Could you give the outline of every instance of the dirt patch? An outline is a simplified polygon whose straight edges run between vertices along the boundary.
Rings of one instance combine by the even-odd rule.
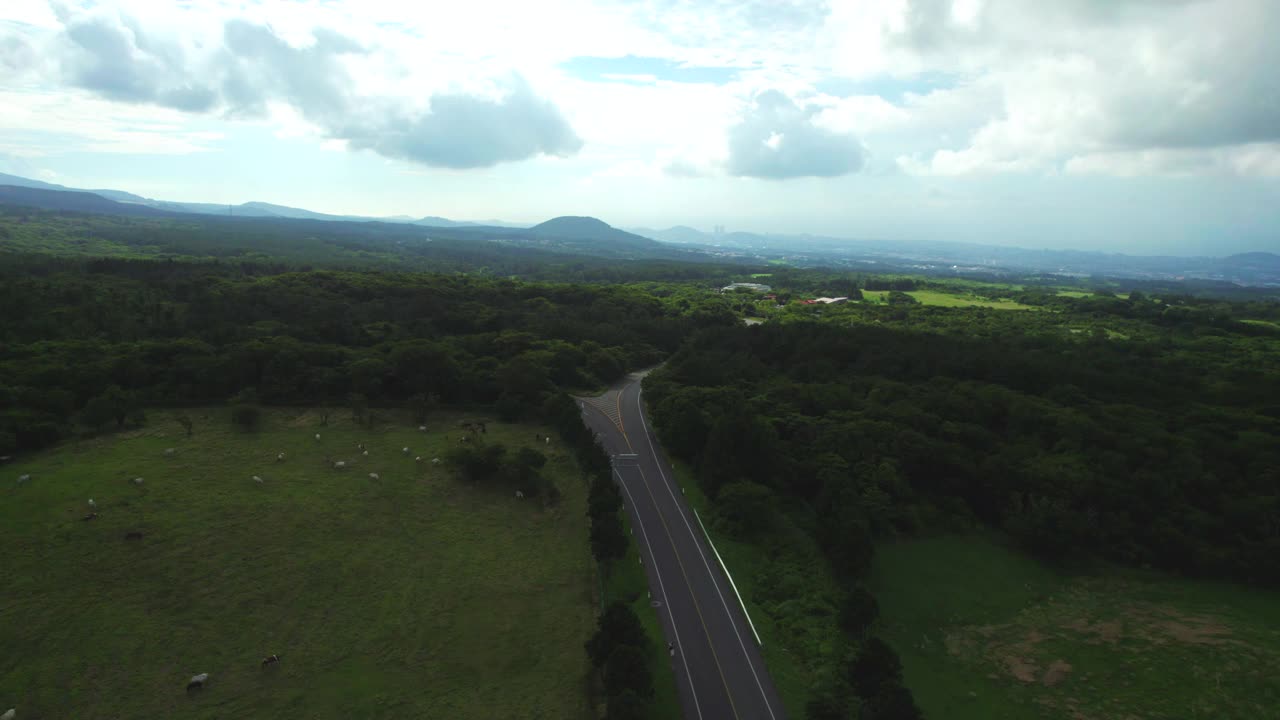
[[[1070,673],[1072,669],[1072,665],[1060,659],[1053,661],[1041,678],[1041,683],[1048,687],[1052,687],[1061,683]]]
[[[963,632],[948,632],[944,637],[944,644],[949,654],[958,657],[969,657],[975,649],[976,643],[974,638]]]
[[[1077,619],[1064,624],[1065,628],[1090,637],[1084,641],[1090,644],[1115,644],[1122,636],[1124,629],[1123,623],[1117,620],[1092,623],[1084,619]]]
[[[1171,642],[1184,644],[1209,646],[1241,643],[1231,638],[1232,630],[1216,618],[1209,616],[1187,614],[1166,606],[1152,605],[1130,609],[1126,614],[1137,626],[1136,635],[1156,645],[1163,645]]]
[[[321,411],[312,410],[308,410],[285,420],[284,425],[292,428],[303,427],[319,427],[323,418]],[[322,413],[326,415],[332,413]]]
[[[1037,666],[1027,658],[1014,655],[1005,655],[1003,658],[1007,671],[1016,679],[1025,683],[1033,683],[1037,680],[1038,672]]]
[[[1193,623],[1170,621],[1169,620],[1156,626],[1170,635],[1179,642],[1202,645],[1221,645],[1229,642],[1228,637],[1232,633],[1228,628],[1217,622],[1210,620],[1200,620]]]

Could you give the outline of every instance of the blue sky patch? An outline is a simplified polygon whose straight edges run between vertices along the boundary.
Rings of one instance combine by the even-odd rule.
[[[729,67],[687,66],[670,59],[629,55],[621,57],[578,56],[564,62],[559,65],[574,76],[584,80],[596,82],[629,82],[628,77],[652,77],[660,81],[695,83],[725,84],[737,78],[740,69]]]

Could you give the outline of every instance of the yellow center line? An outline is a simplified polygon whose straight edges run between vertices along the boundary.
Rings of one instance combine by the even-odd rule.
[[[627,443],[629,451],[634,454],[634,450],[627,434],[624,423],[620,404],[623,391],[620,389],[617,393],[617,399],[616,403],[617,407],[617,423],[622,434]]]
[[[740,719],[734,700],[713,642],[687,572],[665,517],[660,508],[641,466],[637,463],[636,468],[640,473],[642,481],[663,526],[692,600],[711,652],[735,718]],[[622,390],[618,390],[616,403],[618,416],[617,425],[632,452],[634,451],[623,424],[621,408]],[[608,416],[602,409],[596,408],[603,415]]]
[[[635,467],[639,470],[646,489],[667,535],[679,567],[684,578],[701,625],[713,655],[715,663],[725,689],[735,718],[740,718],[720,662],[717,653],[695,594],[666,519],[659,507],[642,468],[638,463]]]

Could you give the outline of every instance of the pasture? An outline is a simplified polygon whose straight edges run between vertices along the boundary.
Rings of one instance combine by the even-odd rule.
[[[915,540],[878,547],[871,585],[882,609],[881,632],[902,656],[907,684],[927,717],[960,720],[1118,718],[1248,720],[1277,716],[1280,705],[1280,681],[1272,670],[1280,664],[1280,594],[1230,585],[1184,580],[1152,572],[1109,570],[1087,575],[1062,575],[983,537],[965,536]]]
[[[1004,298],[993,299],[969,293],[950,293],[931,290],[908,291],[905,293],[918,301],[923,305],[942,307],[977,307],[1007,310],[1034,310],[1039,308]],[[864,293],[865,298],[874,302],[886,302],[888,292],[877,292],[873,291]]]
[[[270,411],[255,434],[234,429],[224,408],[190,412],[195,434],[188,439],[177,423],[158,415],[144,429],[67,444],[0,468],[0,546],[4,547],[0,616],[0,709],[17,706],[18,717],[133,718],[295,717],[318,718],[591,718],[590,665],[582,646],[594,628],[596,578],[587,540],[585,488],[572,458],[554,445],[535,444],[550,459],[543,471],[564,493],[557,506],[463,483],[429,462],[462,436],[457,415],[433,415],[425,433],[404,421],[363,429],[336,411],[324,428],[316,411]],[[543,427],[489,422],[486,442],[533,446]],[[206,689],[186,692],[188,678],[204,671],[211,675]],[[99,517],[85,522],[88,498],[94,498]],[[277,665],[260,667],[262,657],[280,653]]]

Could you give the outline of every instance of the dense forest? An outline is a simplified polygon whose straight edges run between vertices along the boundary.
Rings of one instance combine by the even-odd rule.
[[[741,311],[764,306],[772,321],[756,326],[724,326],[699,331],[645,385],[659,437],[672,454],[690,464],[716,510],[720,528],[747,541],[774,548],[781,517],[810,534],[844,588],[837,599],[824,599],[817,585],[795,580],[804,559],[769,570],[765,592],[778,581],[800,593],[771,603],[782,612],[828,613],[848,635],[848,650],[811,655],[809,665],[820,679],[807,709],[810,718],[844,718],[858,704],[864,718],[912,718],[919,714],[898,683],[902,671],[892,650],[872,636],[877,604],[861,583],[880,540],[941,531],[997,527],[1023,548],[1057,565],[1082,566],[1098,559],[1273,586],[1280,583],[1280,337],[1275,302],[1238,303],[1103,292],[1087,297],[1062,297],[1038,291],[1010,290],[1041,311],[1013,312],[900,303],[773,307],[752,297],[733,298]]]
[[[669,293],[665,298],[624,286],[536,283],[460,275],[324,271],[294,272],[268,266],[115,259],[74,260],[28,257],[0,269],[0,404],[0,454],[43,447],[75,431],[128,422],[133,409],[220,403],[240,394],[266,404],[396,405],[495,403],[508,418],[536,411],[556,389],[595,387],[618,378],[625,370],[657,363],[697,327],[732,324],[736,319],[714,295]]]
[[[711,329],[690,340],[648,384],[664,442],[673,453],[698,465],[704,486],[713,496],[732,483],[750,482],[817,511],[819,535],[838,569],[855,576],[868,562],[863,537],[914,531],[959,518],[1003,526],[1030,549],[1059,561],[1091,553],[1121,561],[1274,584],[1280,581],[1280,447],[1274,442],[1280,418],[1280,337],[1245,323],[1232,331],[1226,318],[1152,323],[1150,337],[1132,336],[1123,341],[1036,331],[1037,314],[950,311],[903,325],[800,322]],[[1097,313],[1100,305],[1085,300],[1078,312]],[[971,337],[975,325],[989,327],[984,337]]]

